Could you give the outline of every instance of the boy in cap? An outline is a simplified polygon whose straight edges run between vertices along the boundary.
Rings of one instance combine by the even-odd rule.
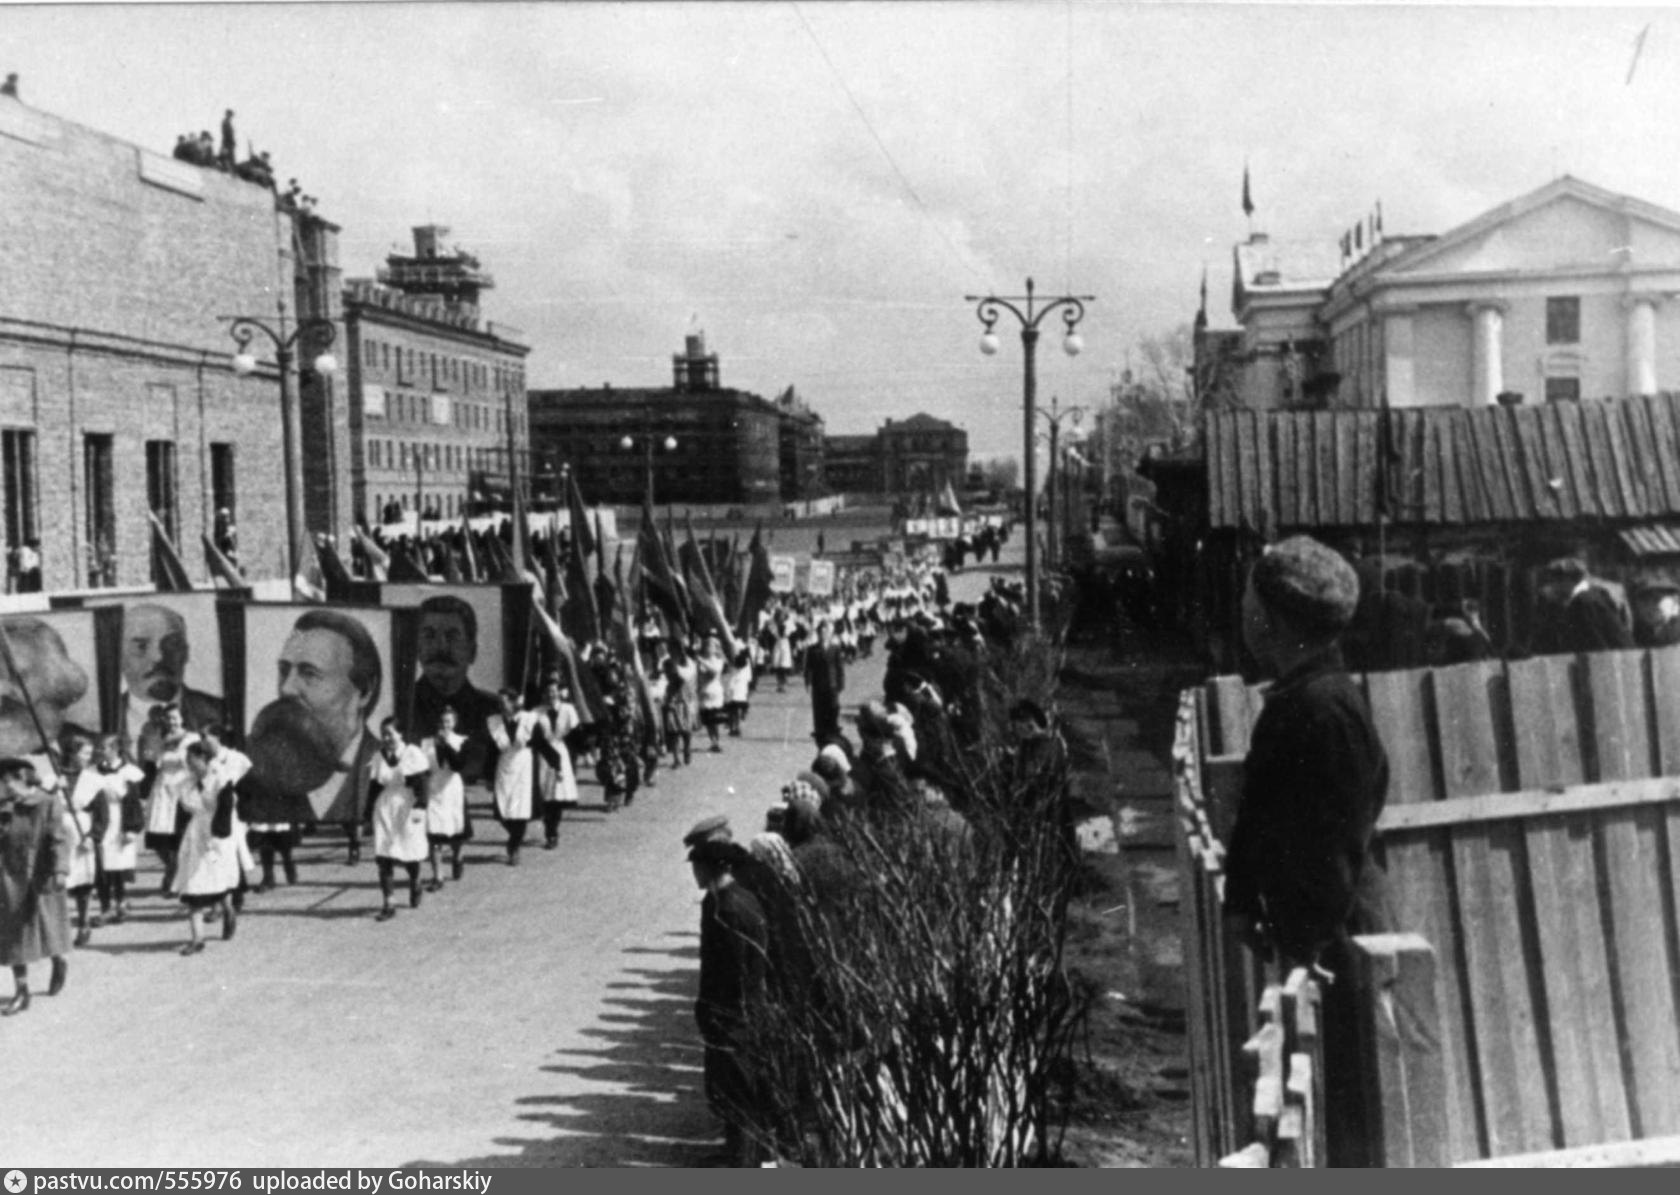
[[[1296,536],[1271,547],[1253,567],[1242,601],[1242,633],[1252,655],[1275,679],[1253,731],[1244,770],[1243,793],[1229,843],[1225,906],[1233,925],[1286,967],[1319,965],[1329,973],[1325,1016],[1328,1100],[1332,1116],[1350,1111],[1358,1103],[1346,1084],[1358,1081],[1335,1065],[1352,1057],[1352,1044],[1342,1039],[1355,1024],[1349,989],[1350,934],[1383,930],[1381,869],[1368,856],[1374,828],[1386,798],[1388,763],[1364,698],[1343,667],[1337,640],[1358,604],[1358,580],[1351,566],[1336,552],[1309,537]],[[1358,1143],[1363,1126],[1351,1123],[1331,1139]],[[1331,1158],[1331,1164],[1350,1164],[1348,1158]]]
[[[1358,580],[1342,556],[1307,536],[1297,536],[1275,545],[1254,565],[1242,601],[1243,635],[1253,657],[1276,679],[1254,728],[1244,771],[1243,794],[1229,846],[1226,907],[1290,965],[1311,965],[1345,937],[1364,885],[1378,878],[1367,852],[1386,795],[1388,764],[1365,701],[1343,667],[1337,641],[1358,603]]]
[[[1541,573],[1538,587],[1543,603],[1542,623],[1537,635],[1536,650],[1541,654],[1626,649],[1634,646],[1630,618],[1606,583],[1591,575],[1585,562],[1577,557],[1565,557],[1550,562]]]

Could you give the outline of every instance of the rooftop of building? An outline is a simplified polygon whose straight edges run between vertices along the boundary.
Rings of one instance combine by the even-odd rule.
[[[923,412],[919,412],[903,420],[894,420],[889,418],[883,426],[882,430],[903,431],[958,431],[962,430],[950,422],[934,417]]]

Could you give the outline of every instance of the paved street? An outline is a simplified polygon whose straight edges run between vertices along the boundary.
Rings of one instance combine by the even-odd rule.
[[[727,812],[741,838],[759,827],[782,782],[811,761],[808,706],[798,685],[777,696],[773,679],[761,686],[743,735],[719,757],[697,751],[693,768],[660,771],[658,786],[617,815],[590,808],[600,795],[591,777],[555,851],[527,848],[517,869],[503,865],[501,828],[482,815],[464,879],[382,925],[374,864],[346,867],[342,845],[313,839],[304,847],[299,885],[250,898],[235,940],[182,959],[185,918],[156,895],[156,864],[141,874],[136,919],[96,931],[92,947],[73,952],[69,984],[58,998],[43,998],[47,965],[31,968],[37,998],[28,1014],[0,1022],[0,1166],[401,1165],[662,1165],[691,1163],[717,1145],[703,1100],[692,1012],[699,902],[679,840],[704,813]],[[879,693],[880,654],[848,677],[848,696]]]
[[[387,924],[373,920],[380,900],[372,859],[349,869],[341,842],[312,839],[300,853],[300,884],[249,899],[236,939],[182,959],[185,917],[155,894],[159,873],[149,858],[130,923],[96,930],[92,947],[74,952],[66,991],[46,999],[47,966],[31,968],[36,1000],[28,1014],[0,1022],[0,1166],[402,1165],[666,1165],[691,1163],[717,1146],[703,1098],[693,1017],[699,899],[680,842],[684,830],[705,813],[726,812],[742,838],[759,827],[782,782],[811,761],[808,702],[796,681],[780,696],[771,678],[761,685],[743,734],[720,757],[697,751],[693,768],[660,771],[658,787],[615,816],[598,809],[599,788],[586,777],[582,811],[567,818],[558,851],[527,848],[517,869],[503,865],[501,828],[481,813],[465,877]],[[848,673],[848,704],[879,694],[884,660],[880,652]],[[954,600],[974,599],[988,576],[975,570],[952,579]]]

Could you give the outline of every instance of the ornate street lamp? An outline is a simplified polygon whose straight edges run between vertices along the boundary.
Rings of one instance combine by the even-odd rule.
[[[979,348],[988,356],[996,354],[1001,343],[994,329],[1003,312],[1008,311],[1020,321],[1024,360],[1023,405],[1024,486],[1026,498],[1026,584],[1031,624],[1037,631],[1040,611],[1035,526],[1035,453],[1034,432],[1036,379],[1035,354],[1040,322],[1052,312],[1059,311],[1065,326],[1063,349],[1071,358],[1083,350],[1083,340],[1075,330],[1085,314],[1085,303],[1095,301],[1095,296],[1060,296],[1035,309],[1034,283],[1028,277],[1025,296],[965,296],[965,300],[977,303],[977,314],[984,328]]]
[[[302,506],[303,484],[300,471],[302,455],[300,424],[291,372],[294,349],[304,338],[318,341],[320,350],[311,363],[314,372],[327,377],[337,371],[337,360],[328,350],[334,341],[336,330],[332,322],[321,318],[304,318],[288,335],[283,308],[277,329],[257,317],[224,315],[218,318],[229,324],[229,333],[238,348],[231,361],[234,372],[241,377],[250,376],[258,367],[257,357],[250,350],[251,341],[260,333],[271,341],[280,378],[287,523],[287,557],[294,578],[300,563],[297,557],[299,537],[304,521]]]

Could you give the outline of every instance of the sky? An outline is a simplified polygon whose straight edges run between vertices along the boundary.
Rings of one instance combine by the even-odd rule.
[[[967,428],[975,457],[1018,455],[1024,374],[1018,324],[1006,315],[998,354],[982,356],[973,294],[1021,295],[1030,276],[1041,298],[1090,294],[1079,358],[1065,357],[1054,315],[1037,350],[1039,404],[1098,406],[1146,338],[1191,320],[1205,268],[1211,321],[1228,325],[1232,246],[1253,231],[1332,245],[1380,202],[1387,235],[1441,233],[1562,174],[1680,209],[1680,10],[1596,7],[1115,3],[1108,0],[955,0],[920,3],[621,3],[0,4],[0,72],[18,71],[24,103],[165,153],[184,130],[216,129],[231,106],[241,144],[270,151],[281,179],[295,176],[340,233],[345,276],[367,278],[419,223],[439,222],[495,276],[482,313],[526,334],[529,387],[668,385],[671,356],[697,326],[719,356],[723,384],[771,397],[792,386],[825,417],[830,434],[863,433],[921,410]],[[1240,206],[1245,165],[1256,210],[1250,225]]]

